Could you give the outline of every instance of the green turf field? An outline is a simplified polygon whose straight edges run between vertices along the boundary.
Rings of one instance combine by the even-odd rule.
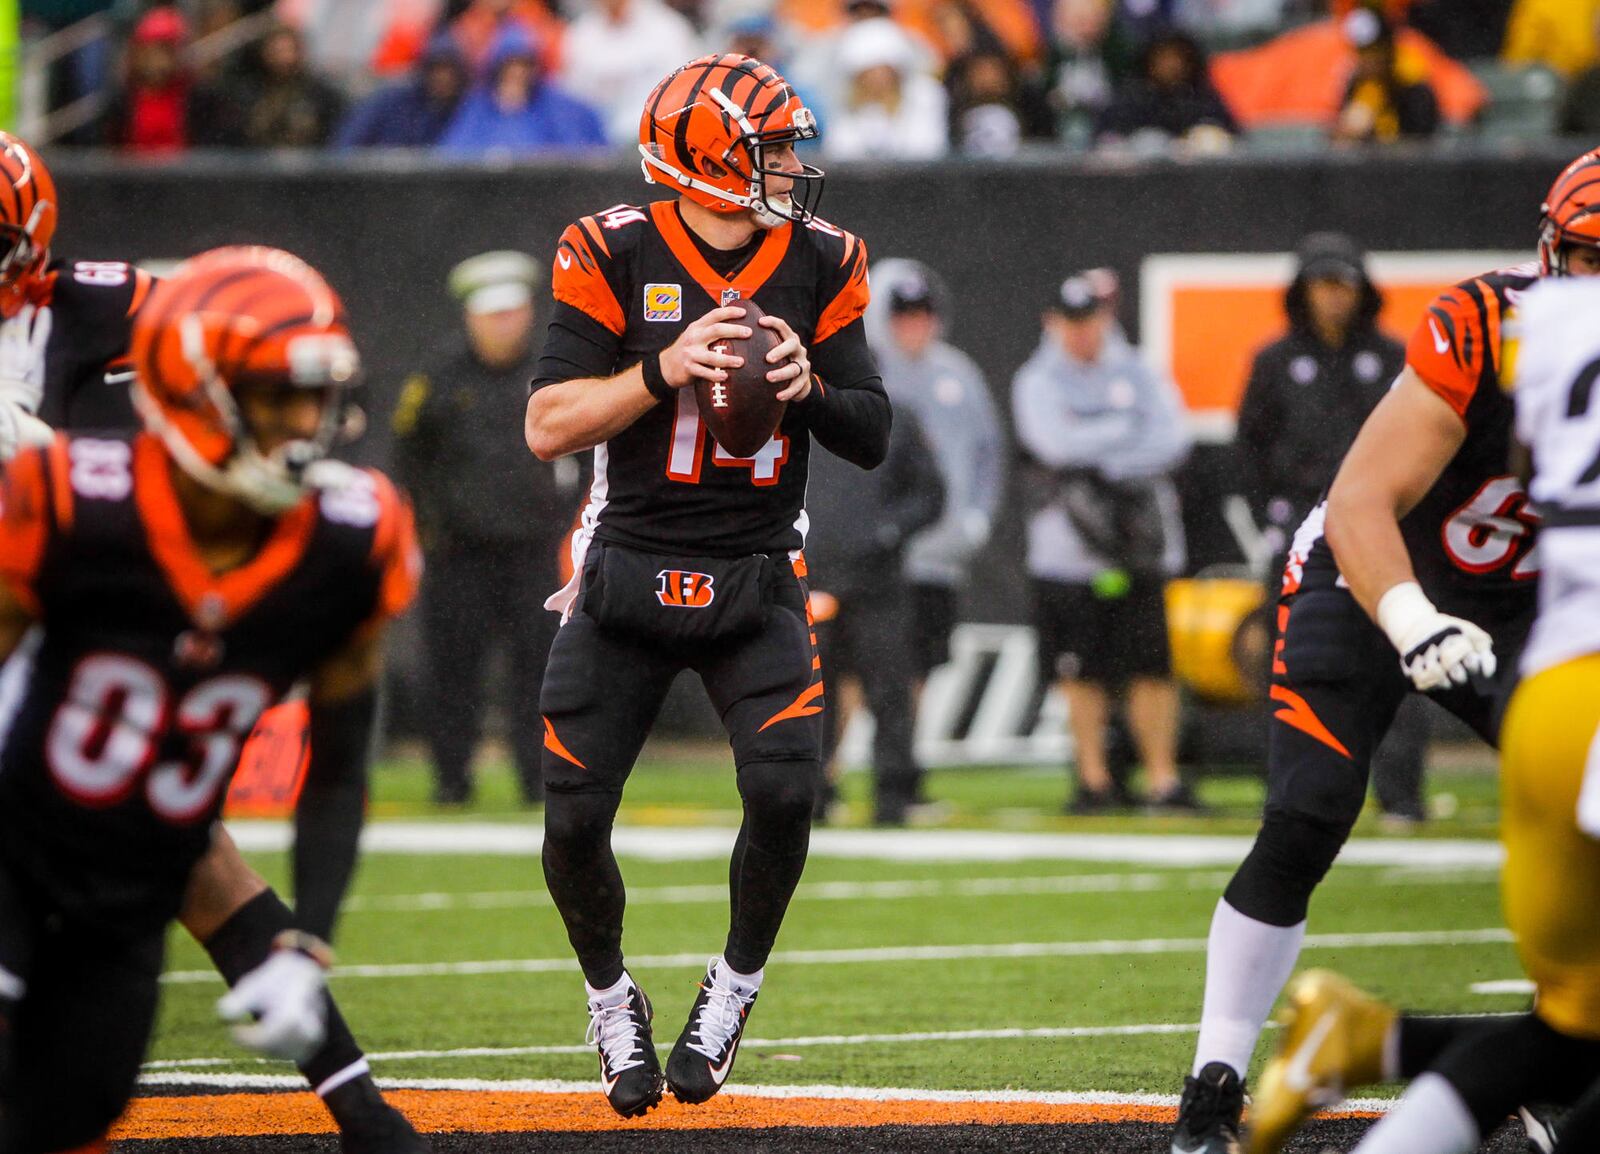
[[[814,856],[779,942],[737,1075],[744,1082],[978,1089],[1176,1092],[1193,1046],[1210,914],[1230,869],[1055,861],[919,863]],[[342,966],[520,962],[522,972],[393,974],[335,977],[334,989],[381,1078],[589,1079],[595,1060],[582,1044],[586,1020],[581,983],[532,857],[384,855],[365,859],[337,943]],[[1311,935],[1357,935],[1307,952],[1308,962],[1330,965],[1415,1008],[1458,1011],[1516,1010],[1524,996],[1473,994],[1472,983],[1520,977],[1513,950],[1503,937],[1493,870],[1339,866],[1312,905]],[[623,859],[630,895],[626,943],[635,975],[656,1000],[658,1045],[665,1051],[681,1026],[705,958],[719,951],[726,926],[726,862]],[[1247,779],[1207,780],[1201,794],[1223,812],[1206,820],[1129,816],[1088,821],[1057,816],[1065,787],[1059,774],[967,769],[934,774],[931,793],[950,807],[942,822],[952,828],[1142,833],[1252,833],[1261,786]],[[716,756],[647,758],[635,775],[621,819],[629,825],[724,826],[738,822],[731,770]],[[152,1060],[228,1059],[193,1072],[290,1072],[243,1058],[211,1017],[220,982],[184,980],[168,984]],[[537,822],[537,813],[518,810],[504,768],[486,769],[472,813],[432,814],[423,766],[404,760],[383,765],[375,777],[374,818]],[[1434,805],[1454,815],[1434,823],[1429,836],[1492,838],[1494,797],[1487,756],[1473,756],[1431,781]],[[169,970],[205,970],[204,953],[180,935],[174,937]],[[850,822],[865,819],[865,782],[858,775],[847,782]],[[281,854],[253,858],[275,882],[285,873]],[[1071,1030],[1078,1035],[995,1038],[995,1033]],[[866,960],[835,951],[884,950]],[[1369,817],[1359,834],[1382,836]],[[917,1037],[975,1031],[978,1037]]]

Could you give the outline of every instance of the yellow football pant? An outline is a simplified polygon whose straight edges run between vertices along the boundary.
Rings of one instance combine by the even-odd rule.
[[[1502,837],[1507,853],[1501,885],[1507,922],[1517,938],[1519,955],[1538,992],[1535,1013],[1553,1028],[1572,1036],[1600,1039],[1600,841],[1585,835],[1577,825],[1577,803],[1582,780],[1600,729],[1600,655],[1590,655],[1543,671],[1520,684],[1510,703],[1502,731]]]

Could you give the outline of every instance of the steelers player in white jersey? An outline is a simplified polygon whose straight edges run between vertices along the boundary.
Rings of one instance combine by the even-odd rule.
[[[1546,1133],[1530,1125],[1534,1148],[1564,1154],[1600,1150],[1600,280],[1545,280],[1522,294],[1508,332],[1502,368],[1516,399],[1516,435],[1532,461],[1531,495],[1542,517],[1538,610],[1502,729],[1501,833],[1506,852],[1501,884],[1504,908],[1520,957],[1537,990],[1534,1010],[1460,1036],[1411,1087],[1400,1106],[1368,1132],[1355,1154],[1466,1154],[1525,1101],[1580,1104]],[[1315,1004],[1298,1002],[1293,989],[1280,1053],[1261,1080],[1263,1095],[1292,1080],[1317,1085],[1308,1105],[1325,1105],[1360,1078],[1348,1055],[1394,1032],[1396,1011],[1326,973],[1306,976],[1297,986],[1317,989]]]

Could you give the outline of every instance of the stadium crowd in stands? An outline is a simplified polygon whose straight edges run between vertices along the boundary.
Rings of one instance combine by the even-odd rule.
[[[1008,155],[1024,147],[1133,152],[1225,151],[1237,141],[1374,143],[1447,134],[1594,133],[1600,104],[1600,0],[369,0],[25,0],[26,31],[33,40],[93,16],[110,32],[55,60],[48,104],[57,109],[85,99],[95,115],[72,118],[61,143],[168,154],[191,148],[441,147],[453,154],[523,155],[553,150],[626,149],[634,138],[638,105],[659,75],[699,52],[736,49],[768,59],[790,76],[826,127],[821,148],[830,159]]]

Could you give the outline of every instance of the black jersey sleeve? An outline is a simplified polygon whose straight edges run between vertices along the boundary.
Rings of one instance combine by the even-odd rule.
[[[864,321],[858,317],[811,350],[813,390],[799,405],[812,434],[825,449],[863,468],[875,468],[887,455],[892,417],[891,406],[866,338]]]
[[[622,341],[620,335],[581,309],[558,299],[554,303],[544,343],[531,386],[535,390],[562,381],[584,378],[604,378],[612,376],[617,370]]]
[[[63,325],[83,358],[109,365],[126,358],[134,319],[156,282],[150,274],[122,261],[64,261],[57,267],[50,303],[57,324]]]

